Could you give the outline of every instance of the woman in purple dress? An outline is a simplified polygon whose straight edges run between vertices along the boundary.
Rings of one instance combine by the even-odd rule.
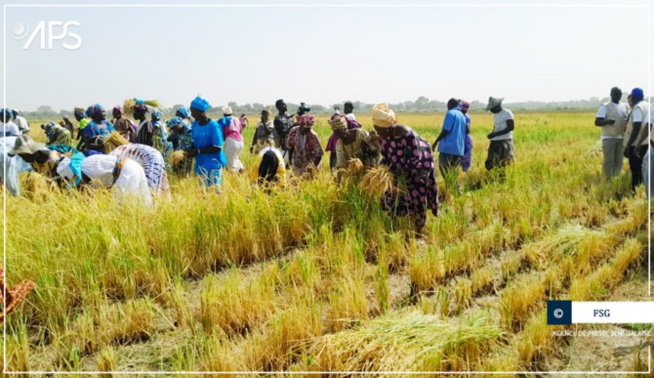
[[[434,168],[434,161],[430,144],[408,126],[397,124],[395,113],[385,104],[378,104],[372,110],[373,126],[381,138],[382,164],[388,166],[394,177],[394,183],[397,187],[399,181],[406,182],[406,190],[402,188],[396,192],[387,192],[382,200],[382,207],[393,216],[411,216],[414,220],[417,234],[421,234],[426,222],[426,210],[431,210],[434,216],[437,216],[438,206],[438,191]]]

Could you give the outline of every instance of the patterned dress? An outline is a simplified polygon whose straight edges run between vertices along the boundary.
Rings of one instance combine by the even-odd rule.
[[[438,190],[435,176],[433,155],[429,143],[420,137],[416,132],[409,128],[402,136],[392,136],[382,139],[381,146],[383,158],[381,164],[386,165],[394,174],[394,184],[400,189],[397,193],[387,192],[382,201],[382,207],[395,216],[403,216],[412,215],[416,217],[416,227],[421,230],[426,220],[426,211],[430,210],[437,216],[438,204]],[[398,184],[401,177],[406,184],[406,189]]]
[[[299,126],[294,126],[288,134],[287,145],[289,149],[293,149],[292,162],[293,171],[295,175],[300,175],[311,171],[313,167],[313,162],[324,154],[317,134],[312,129],[307,135],[301,135]],[[316,169],[320,169],[320,162],[316,168]]]
[[[161,153],[152,147],[140,144],[128,144],[115,148],[110,154],[115,156],[126,157],[135,161],[143,168],[146,176],[148,186],[153,194],[162,193],[167,193],[169,190],[169,184],[165,167],[165,162]]]

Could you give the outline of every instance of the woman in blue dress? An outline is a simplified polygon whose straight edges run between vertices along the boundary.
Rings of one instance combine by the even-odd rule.
[[[191,103],[190,107],[192,116],[195,120],[191,129],[192,143],[192,147],[187,150],[188,155],[195,158],[195,172],[201,177],[204,184],[207,188],[212,188],[219,194],[222,181],[222,168],[228,164],[222,148],[224,142],[221,128],[216,121],[209,118],[206,113],[210,106],[206,100],[198,96]]]

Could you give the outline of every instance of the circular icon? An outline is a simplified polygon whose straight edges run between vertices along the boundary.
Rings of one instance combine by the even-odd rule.
[[[29,31],[29,27],[27,23],[28,22],[15,22],[12,28],[12,38],[19,40],[24,38],[28,35]]]
[[[563,317],[564,313],[562,309],[558,308],[554,310],[553,315],[555,318],[560,319]]]

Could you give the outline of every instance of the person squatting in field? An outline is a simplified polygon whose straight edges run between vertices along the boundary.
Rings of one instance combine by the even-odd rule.
[[[485,168],[490,171],[495,168],[500,169],[500,176],[504,178],[504,167],[512,163],[515,158],[513,139],[513,131],[515,127],[513,113],[509,110],[502,107],[503,98],[499,98],[489,97],[488,104],[486,110],[494,114],[494,122],[493,131],[487,136],[490,142],[487,159],[485,162]]]
[[[435,175],[433,155],[429,143],[420,137],[416,132],[406,125],[398,124],[395,113],[385,104],[377,104],[372,111],[372,119],[375,130],[381,138],[382,165],[386,165],[393,175],[396,188],[401,180],[406,184],[406,190],[387,191],[382,200],[382,207],[394,217],[403,216],[411,216],[414,220],[416,232],[420,235],[426,223],[426,211],[430,209],[435,217],[438,213],[438,189]]]
[[[192,115],[195,120],[192,126],[191,132],[192,138],[192,147],[186,150],[187,154],[195,159],[195,171],[201,178],[204,185],[208,188],[212,188],[216,193],[220,193],[222,181],[222,168],[228,164],[222,148],[224,144],[222,130],[216,121],[211,119],[206,115],[206,111],[210,108],[209,102],[198,95],[191,103],[190,107]]]
[[[460,194],[458,179],[459,168],[465,151],[465,139],[467,126],[465,117],[459,107],[459,100],[452,98],[447,102],[448,111],[443,122],[442,130],[432,146],[433,151],[438,149],[439,155],[439,167],[442,175],[448,187],[456,187],[456,192]]]
[[[610,91],[610,101],[600,106],[596,115],[595,122],[595,126],[601,127],[601,136],[603,159],[602,171],[605,177],[610,178],[619,175],[622,171],[624,155],[624,136],[626,131],[630,110],[628,105],[620,102],[622,95],[621,89],[617,87],[613,87]]]
[[[642,88],[634,88],[631,92],[632,111],[626,129],[624,143],[624,157],[628,158],[632,178],[631,187],[634,191],[637,186],[643,183],[643,176],[642,172],[643,158],[648,149],[649,143],[648,137],[649,129],[645,126],[649,121],[650,104],[644,100],[644,93]]]

